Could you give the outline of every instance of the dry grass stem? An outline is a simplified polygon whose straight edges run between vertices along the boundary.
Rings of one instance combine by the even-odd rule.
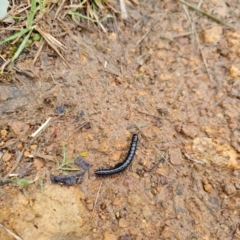
[[[32,66],[34,66],[37,60],[37,59],[39,56],[41,52],[44,45],[44,41],[45,40],[41,39],[40,47],[38,49],[36,54],[35,55]]]
[[[207,12],[206,12],[199,8],[183,0],[177,0],[181,3],[196,11],[197,12],[202,14],[208,17],[214,21],[223,25],[225,25],[231,28],[235,29],[235,27],[225,22],[213,15]]]
[[[64,51],[66,51],[66,47],[59,41],[50,34],[47,33],[40,28],[38,27],[36,27],[36,29],[42,36],[46,41],[54,50],[60,57],[64,62],[66,65],[66,66],[70,67],[69,66],[66,60],[63,55],[59,52],[58,48],[59,48]]]
[[[194,38],[194,35],[198,46],[198,48],[200,52],[204,65],[207,72],[208,77],[211,82],[213,82],[213,80],[208,67],[205,56],[204,55],[202,50],[202,46],[199,39],[198,35],[196,31],[195,23],[192,20],[192,18],[187,8],[184,5],[184,9],[191,24],[192,32]]]
[[[160,154],[162,159],[164,159],[164,160],[174,171],[177,175],[179,175],[178,171],[172,166],[172,163],[171,165],[167,158],[169,157],[165,157],[164,157],[162,153],[155,147],[153,148]],[[166,155],[168,156],[168,154]]]
[[[22,157],[25,150],[25,146],[23,149],[18,155],[15,163],[11,169],[3,178],[3,180],[6,180],[11,173],[16,169]]]
[[[34,138],[35,137],[42,131],[47,127],[51,119],[51,117],[49,117],[45,122],[45,123],[40,126],[40,127],[30,136]]]
[[[127,11],[126,8],[125,1],[124,0],[120,0],[120,7],[122,15],[122,19],[127,19],[128,17]]]
[[[98,190],[96,198],[94,203],[93,210],[94,211],[96,205],[99,195],[102,185],[102,181],[101,183]]]
[[[6,60],[8,61],[4,60],[6,62],[3,63],[0,69],[0,74],[3,73],[4,70],[11,61],[11,58],[10,60]]]
[[[8,233],[17,240],[24,240],[18,236],[12,231],[10,230],[0,223],[0,227],[1,227]]]
[[[145,34],[144,34],[140,40],[138,40],[136,44],[139,45],[143,40],[150,32],[153,28],[159,21],[156,21]]]
[[[62,1],[59,7],[56,12],[55,16],[53,17],[56,19],[59,13],[63,8],[63,6],[65,2],[65,0],[62,0]]]
[[[206,165],[206,163],[201,161],[199,161],[193,158],[187,154],[185,150],[182,150],[182,153],[186,158],[187,159],[194,162],[198,164],[205,165]]]

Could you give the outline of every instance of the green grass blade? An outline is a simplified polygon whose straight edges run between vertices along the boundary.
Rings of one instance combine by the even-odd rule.
[[[13,40],[20,37],[29,31],[29,29],[24,29],[7,38],[1,42],[0,41],[0,45],[4,44],[5,43]]]
[[[32,32],[32,30],[30,31],[29,32],[20,45],[14,55],[11,61],[12,62],[14,62],[19,56],[24,49],[30,36]]]
[[[185,5],[202,14],[208,17],[214,21],[221,24],[226,25],[232,28],[233,28],[232,26],[213,15],[207,12],[206,12],[199,8],[183,0],[180,0],[178,1]]]
[[[29,28],[32,27],[34,18],[36,11],[36,0],[32,0],[31,4],[31,8],[29,13],[28,22],[28,26]]]
[[[71,12],[69,13],[72,17],[75,16],[73,17],[77,16],[83,19],[88,20],[93,22],[97,22],[97,21],[91,18],[76,12]]]
[[[19,179],[11,180],[13,179],[8,179],[9,182],[14,183],[25,185],[28,185],[32,183],[32,182],[26,179]]]
[[[113,16],[109,14],[107,14],[104,18],[100,20],[100,22],[104,22],[106,20],[110,18],[113,18]]]

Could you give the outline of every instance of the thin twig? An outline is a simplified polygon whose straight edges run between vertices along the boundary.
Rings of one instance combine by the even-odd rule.
[[[127,11],[126,8],[125,1],[124,0],[120,0],[120,7],[122,15],[122,19],[127,19],[128,17]]]
[[[151,117],[156,118],[161,120],[161,117],[147,113],[140,111],[136,109],[136,111],[140,113],[141,114],[143,114]]]
[[[187,154],[185,150],[182,150],[182,153],[186,158],[187,159],[194,162],[202,165],[206,165],[206,163],[201,161],[199,161],[193,158]]]
[[[96,198],[94,203],[93,212],[94,210],[96,205],[99,195],[100,190],[102,186],[102,181],[101,183],[98,190]]]
[[[1,227],[8,233],[12,236],[17,240],[24,240],[18,236],[12,231],[10,230],[6,227],[0,223],[0,227]]]
[[[139,45],[143,40],[150,32],[153,28],[159,21],[159,20],[155,22],[150,28],[142,37],[140,40],[138,40],[136,44]]]
[[[166,157],[164,157],[162,153],[155,147],[154,146],[155,149],[167,163],[175,172],[177,175],[179,174],[177,170],[171,165],[173,164],[170,164],[170,163]]]
[[[54,17],[56,19],[58,15],[58,14],[61,10],[62,9],[65,2],[65,0],[63,0],[56,12],[56,13]]]
[[[3,72],[5,68],[11,61],[12,60],[9,60],[5,61],[2,65],[0,69],[0,73],[4,73]]]
[[[16,161],[14,165],[8,173],[3,177],[3,181],[6,180],[6,179],[9,175],[10,174],[16,169],[22,157],[25,150],[25,146],[22,151],[21,151],[17,157]]]
[[[44,31],[39,27],[36,26],[35,28],[41,35],[45,40],[54,50],[60,57],[66,65],[66,66],[70,67],[63,55],[62,55],[58,49],[60,49],[64,51],[66,51],[66,47],[59,41],[50,34],[49,34]]]
[[[49,117],[45,122],[45,123],[40,126],[31,136],[32,137],[36,137],[42,130],[46,128],[49,123],[51,119],[51,117]]]
[[[156,169],[160,164],[161,162],[162,164],[165,160],[166,159],[162,158],[158,161],[158,163],[153,166],[150,170],[145,170],[148,172],[150,172]]]
[[[185,10],[188,17],[191,23],[192,30],[193,34],[195,37],[197,41],[198,48],[200,52],[202,59],[208,75],[210,81],[213,82],[213,80],[208,67],[205,57],[202,50],[202,46],[201,46],[199,38],[197,32],[196,34],[196,30],[195,23],[193,22],[189,12],[188,13],[188,9],[186,8],[183,9]]]
[[[194,34],[195,34],[198,46],[199,46],[199,50],[201,54],[203,62],[207,72],[209,78],[212,83],[213,81],[213,80],[208,67],[207,64],[205,57],[202,50],[202,46],[201,46],[199,38],[197,34],[196,35],[196,31]]]
[[[88,124],[90,124],[90,122],[86,122],[82,124],[81,125],[76,127],[77,130],[80,130],[81,129]]]
[[[35,63],[41,52],[44,44],[44,40],[42,38],[40,44],[40,45],[38,49],[36,54],[35,55],[33,62],[32,67],[36,64]]]
[[[208,17],[214,21],[221,24],[225,25],[231,28],[235,29],[236,28],[218,18],[207,12],[206,12],[199,8],[183,0],[177,0],[181,3],[204,15]]]
[[[134,124],[137,128],[143,135],[149,142],[150,140],[148,136],[147,138],[147,136],[138,125],[136,122],[133,122]]]

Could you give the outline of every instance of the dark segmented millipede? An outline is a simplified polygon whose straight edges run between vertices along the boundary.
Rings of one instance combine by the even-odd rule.
[[[111,175],[122,172],[122,171],[126,169],[132,161],[137,147],[138,137],[137,133],[132,136],[132,140],[127,156],[123,162],[117,164],[114,168],[106,169],[99,170],[95,171],[95,174],[99,176],[106,176]]]

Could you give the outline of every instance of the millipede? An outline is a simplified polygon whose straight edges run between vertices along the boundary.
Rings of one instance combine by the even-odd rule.
[[[95,171],[95,174],[98,176],[106,176],[115,174],[119,173],[123,171],[129,166],[132,161],[135,154],[136,148],[137,148],[138,136],[139,135],[135,134],[132,137],[132,139],[130,147],[127,155],[124,161],[115,165],[115,167],[107,169],[102,169]]]

